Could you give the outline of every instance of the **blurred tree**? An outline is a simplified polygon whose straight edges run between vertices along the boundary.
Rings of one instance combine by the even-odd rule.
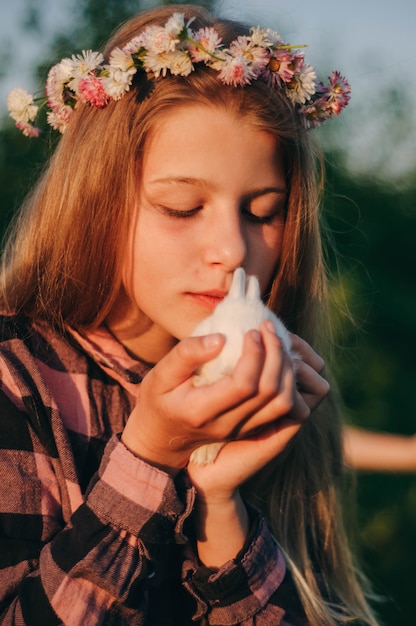
[[[337,314],[337,352],[335,358],[339,383],[349,421],[361,427],[406,434],[416,433],[416,412],[414,407],[413,386],[416,379],[416,362],[414,358],[416,343],[416,294],[414,272],[416,265],[416,249],[413,241],[416,230],[416,166],[414,176],[408,174],[406,185],[401,186],[366,175],[358,178],[342,167],[343,159],[327,154],[327,187],[325,199],[325,215],[328,231],[328,262],[334,273],[332,293]],[[359,545],[371,578],[376,584],[378,592],[387,599],[380,607],[382,623],[388,626],[412,626],[414,622],[414,585],[415,581],[413,549],[416,544],[416,480],[414,476],[381,474],[361,474],[357,476],[359,525]],[[343,320],[338,314],[343,309],[345,313]]]

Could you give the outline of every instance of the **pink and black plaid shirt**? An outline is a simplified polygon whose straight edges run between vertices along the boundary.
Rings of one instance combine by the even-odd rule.
[[[252,510],[252,528],[246,546],[236,558],[215,571],[201,566],[194,549],[190,524],[186,523],[193,507],[194,492],[184,472],[174,479],[131,454],[118,439],[135,400],[135,391],[149,367],[132,359],[105,328],[83,336],[72,330],[62,337],[45,325],[30,325],[18,317],[2,316],[0,324],[0,624],[42,626],[61,624],[76,626],[114,625],[185,626],[192,624],[271,626],[306,623],[281,553],[262,517]]]

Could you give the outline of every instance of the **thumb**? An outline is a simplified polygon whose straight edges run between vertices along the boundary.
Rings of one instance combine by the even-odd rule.
[[[221,351],[225,343],[225,336],[219,333],[209,334],[209,335],[194,337],[188,337],[179,342],[155,367],[152,373],[156,376],[161,378],[164,383],[164,392],[168,391],[176,387],[190,378],[197,368],[204,363],[216,357]]]

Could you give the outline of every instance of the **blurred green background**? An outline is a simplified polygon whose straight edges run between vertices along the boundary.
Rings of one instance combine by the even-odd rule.
[[[331,122],[316,132],[324,147],[327,177],[324,198],[324,215],[329,244],[328,262],[333,272],[333,298],[338,314],[336,355],[340,388],[346,405],[346,418],[350,423],[367,428],[412,435],[416,430],[416,412],[413,394],[416,389],[416,297],[415,280],[416,258],[416,152],[409,148],[409,138],[415,130],[411,98],[405,82],[401,84],[396,78],[393,87],[383,91],[382,97],[375,95],[369,107],[362,106],[352,117]],[[358,546],[376,591],[386,598],[379,608],[380,619],[387,626],[412,626],[416,625],[414,591],[416,576],[414,563],[416,551],[416,476],[411,474],[361,473],[357,475],[358,507]],[[47,68],[62,57],[85,48],[98,49],[116,24],[140,9],[139,2],[130,0],[73,0],[71,24],[77,24],[77,30],[71,30],[65,23],[59,24],[50,40],[44,62],[32,68],[43,84]],[[38,141],[23,138],[4,113],[0,130],[0,232],[4,231],[11,217],[42,168],[55,138],[47,132]],[[370,126],[375,119],[381,120],[383,132],[379,132],[367,167],[351,150],[351,136]],[[27,2],[24,26],[28,34],[41,29],[42,10],[32,2]],[[0,45],[0,58],[5,64],[11,52]],[[342,314],[345,307],[352,313],[355,323]],[[405,153],[404,166],[396,166]]]

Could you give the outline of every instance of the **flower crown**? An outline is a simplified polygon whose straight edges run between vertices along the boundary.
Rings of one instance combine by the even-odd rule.
[[[122,48],[115,48],[110,54],[108,64],[103,64],[104,58],[100,52],[83,51],[81,55],[74,55],[53,66],[49,72],[46,84],[46,96],[38,99],[48,106],[47,121],[55,129],[63,133],[79,101],[101,109],[112,100],[119,100],[130,88],[134,76],[138,70],[143,70],[152,78],[165,77],[168,71],[173,75],[186,76],[195,70],[194,64],[202,63],[218,72],[218,78],[224,84],[237,87],[248,85],[254,80],[263,80],[272,87],[283,89],[301,116],[307,129],[317,127],[327,119],[338,115],[350,99],[350,85],[339,72],[333,72],[326,86],[318,80],[313,67],[304,60],[303,46],[292,46],[285,43],[277,32],[252,26],[249,35],[240,36],[227,47],[223,46],[219,35],[213,27],[202,28],[194,32],[190,28],[193,18],[186,23],[184,14],[174,13],[164,26],[149,26]],[[39,136],[40,130],[34,124],[39,108],[34,97],[22,88],[16,88],[10,92],[7,103],[10,114],[25,136]]]

